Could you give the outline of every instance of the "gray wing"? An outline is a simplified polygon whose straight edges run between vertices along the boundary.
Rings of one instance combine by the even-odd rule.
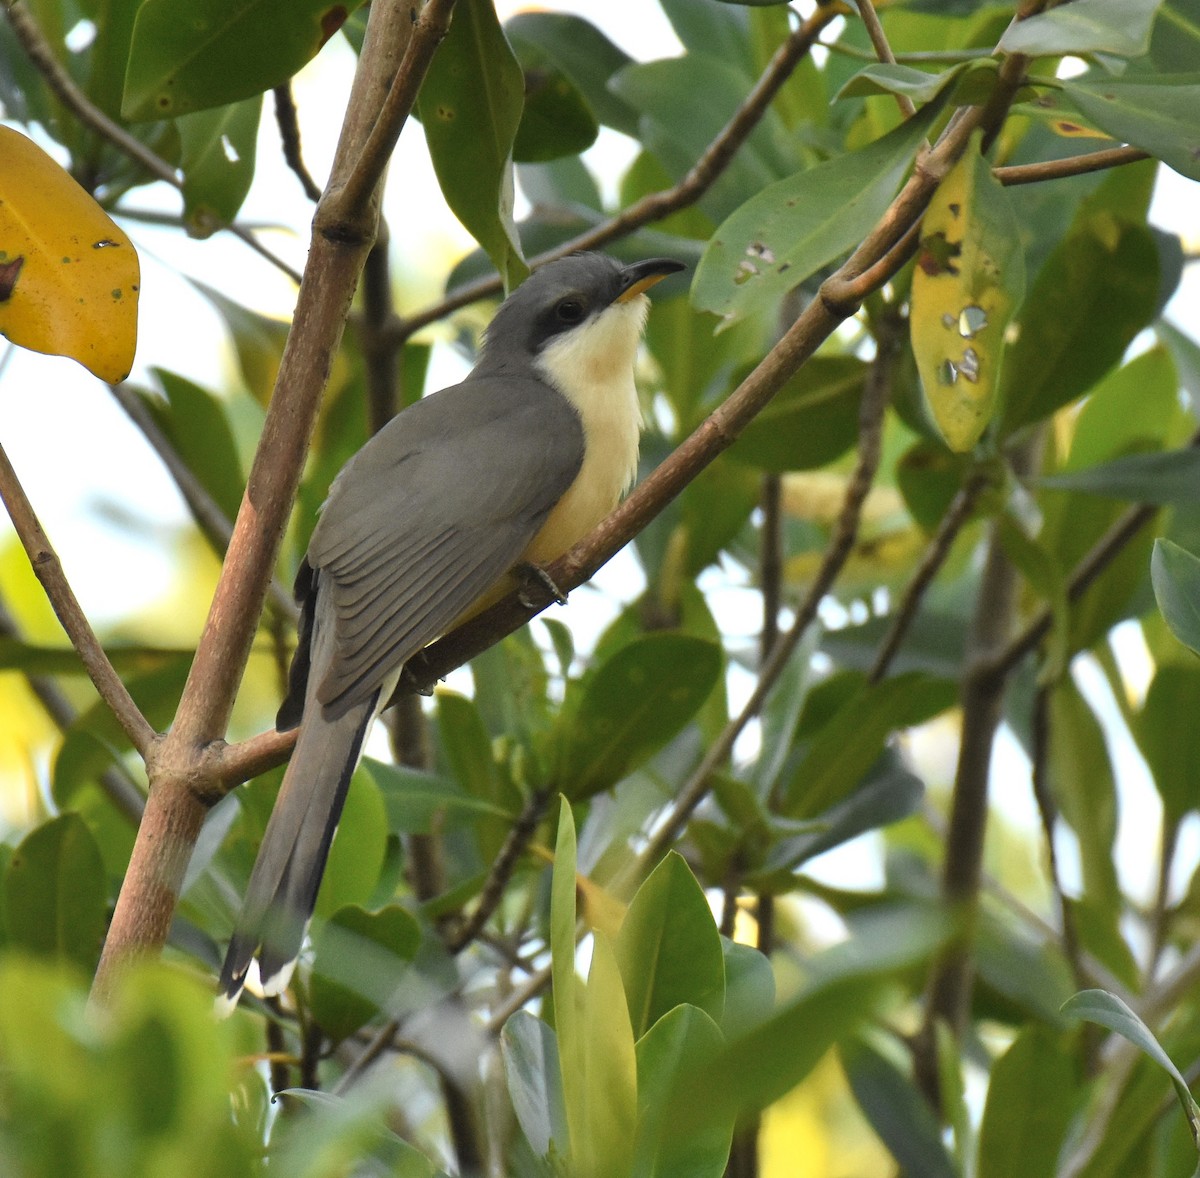
[[[307,562],[315,569],[314,588],[328,600],[335,627],[335,653],[317,685],[317,698],[331,720],[370,697],[386,677],[439,635],[515,564],[549,513],[574,480],[583,462],[584,440],[580,418],[567,401],[551,387],[532,379],[488,377],[473,379],[431,395],[402,412],[348,463],[336,480],[311,541]]]

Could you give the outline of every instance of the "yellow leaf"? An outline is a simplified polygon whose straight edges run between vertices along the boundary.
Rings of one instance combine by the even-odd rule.
[[[957,452],[969,451],[987,427],[993,413],[1006,328],[1023,294],[1024,269],[1015,216],[1007,197],[980,152],[978,131],[965,155],[942,182],[925,215],[912,288],[911,311],[912,344],[929,410],[948,447]]]
[[[39,352],[72,357],[101,379],[116,383],[128,375],[135,353],[140,270],[137,254],[128,238],[86,191],[32,141],[11,129],[0,127],[0,333],[16,344]]]

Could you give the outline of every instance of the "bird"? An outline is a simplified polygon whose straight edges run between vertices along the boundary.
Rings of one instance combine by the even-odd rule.
[[[255,962],[263,996],[281,994],[290,983],[352,776],[370,727],[392,694],[405,664],[431,642],[515,586],[515,569],[539,569],[568,550],[615,507],[636,477],[641,417],[634,377],[636,355],[648,311],[647,288],[685,266],[661,257],[623,265],[605,254],[590,252],[569,255],[536,269],[499,307],[486,331],[476,363],[464,381],[432,393],[402,410],[347,461],[331,485],[294,584],[300,611],[297,646],[276,724],[280,732],[299,726],[298,736],[256,859],[219,978],[219,1000],[226,1011],[235,1005]]]

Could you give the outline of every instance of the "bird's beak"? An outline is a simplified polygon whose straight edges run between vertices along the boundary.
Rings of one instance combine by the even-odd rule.
[[[635,263],[622,268],[622,287],[613,302],[620,303],[626,302],[645,291],[668,275],[686,269],[683,264],[674,260],[665,258],[654,258]]]

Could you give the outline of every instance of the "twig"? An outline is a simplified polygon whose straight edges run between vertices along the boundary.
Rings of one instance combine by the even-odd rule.
[[[1125,146],[1097,151],[1076,156],[1024,165],[1012,165],[993,168],[993,175],[1003,186],[1019,185],[1075,176],[1142,161],[1150,158],[1149,154],[1137,148]]]
[[[298,179],[306,196],[313,202],[319,201],[322,191],[313,179],[304,162],[301,147],[300,129],[290,80],[273,89],[276,120],[280,135],[281,145],[285,161]]]
[[[838,15],[835,5],[822,5],[784,41],[741,106],[684,177],[672,187],[644,196],[607,221],[586,231],[562,245],[531,258],[532,269],[573,252],[596,249],[697,202],[717,180],[765,114],[774,98],[829,22]],[[498,275],[463,285],[437,304],[391,324],[389,330],[403,342],[424,327],[476,301],[501,293],[503,285]]]
[[[543,816],[550,795],[544,791],[537,791],[530,796],[510,830],[494,860],[482,887],[474,911],[446,939],[447,950],[456,956],[476,938],[498,906],[503,897],[505,889],[519,861]]]
[[[136,825],[144,809],[144,797],[119,760],[98,776],[98,784],[120,813]],[[73,728],[78,719],[78,712],[54,680],[47,676],[26,672],[24,676],[30,689],[58,729],[65,734]],[[16,622],[1,599],[0,601],[0,635],[16,639],[20,638]]]
[[[891,623],[879,647],[869,675],[872,684],[882,680],[899,650],[916,615],[927,590],[948,556],[955,540],[970,516],[977,498],[989,481],[985,475],[975,475],[961,487],[940,520],[937,529],[905,590],[904,595],[892,617]]]
[[[108,386],[112,395],[163,463],[181,495],[202,535],[219,558],[224,556],[232,534],[232,524],[208,491],[184,461],[137,392],[126,383]],[[273,608],[284,617],[295,621],[298,612],[290,592],[274,577],[269,590]]]
[[[0,494],[32,566],[65,632],[78,653],[95,687],[138,752],[146,759],[158,735],[142,714],[110,662],[66,578],[59,560],[42,528],[5,451],[0,446]]]
[[[366,259],[361,283],[363,308],[362,315],[358,318],[359,340],[365,367],[369,427],[372,434],[381,429],[398,410],[397,356],[404,344],[385,329],[395,317],[389,260],[390,237],[385,219],[381,217],[377,237]]]
[[[409,116],[421,83],[437,48],[447,33],[456,0],[427,0],[412,28],[402,60],[355,161],[355,166],[337,187],[331,181],[332,213],[344,208],[352,213],[368,201],[382,178],[403,126]]]
[[[856,0],[856,6],[867,32],[879,61],[888,64],[896,64],[896,59],[871,0]],[[916,109],[911,99],[902,93],[894,96],[903,117],[909,118],[914,115]]]

